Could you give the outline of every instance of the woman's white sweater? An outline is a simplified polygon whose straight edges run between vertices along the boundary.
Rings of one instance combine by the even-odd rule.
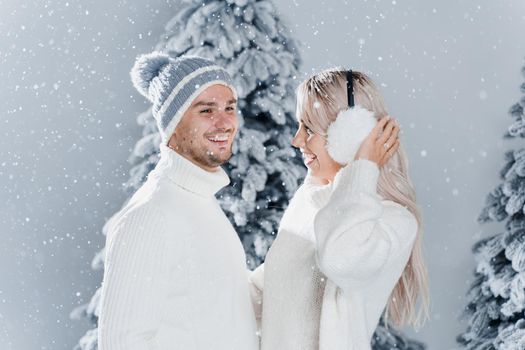
[[[381,198],[377,193],[379,169],[376,163],[366,159],[359,159],[342,168],[331,185],[317,185],[307,180],[297,191],[285,212],[276,238],[267,255],[265,263],[255,270],[251,276],[252,283],[262,294],[262,308],[257,315],[262,317],[261,344],[262,350],[366,350],[371,348],[371,339],[391,293],[407,264],[417,232],[417,220],[409,210],[400,204]]]
[[[98,331],[98,349],[103,350],[233,350],[254,350],[258,348],[254,313],[249,292],[245,254],[238,236],[221,209],[214,195],[220,189],[229,183],[229,178],[221,168],[216,172],[206,172],[164,145],[161,145],[161,157],[155,169],[149,174],[146,182],[135,194],[110,225],[107,236],[105,269],[102,287]]]

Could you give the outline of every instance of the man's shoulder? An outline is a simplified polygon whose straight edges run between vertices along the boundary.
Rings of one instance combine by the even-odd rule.
[[[203,207],[201,202],[195,199],[195,195],[169,182],[163,181],[155,181],[147,180],[130,198],[121,209],[114,217],[115,224],[120,224],[131,221],[135,221],[140,217],[142,222],[149,224],[161,222],[167,226],[171,230],[184,231],[191,230],[197,223],[202,222],[202,216],[209,214],[208,207]],[[213,207],[219,206],[215,199]]]
[[[157,205],[155,200],[142,201],[133,205],[124,207],[112,217],[106,232],[107,238],[106,246],[113,241],[134,239],[135,241],[146,243],[161,239],[166,248],[172,248],[189,234],[192,228],[190,223],[185,220],[184,216],[179,215],[175,212],[171,212],[166,208]]]
[[[180,205],[187,201],[187,197],[182,189],[181,189],[164,179],[148,178],[144,184],[133,193],[128,202],[142,206],[146,208],[151,207],[167,207],[175,205]]]

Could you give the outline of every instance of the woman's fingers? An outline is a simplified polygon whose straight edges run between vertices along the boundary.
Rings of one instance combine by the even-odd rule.
[[[393,155],[399,146],[398,134],[400,130],[396,121],[388,115],[380,119],[370,134],[360,147],[355,158],[356,159],[363,157],[370,159],[382,165]]]
[[[379,120],[374,128],[371,133],[374,135],[372,140],[376,140],[381,136],[381,132],[383,132],[383,130],[386,124],[391,118],[390,116],[385,116],[387,117],[384,117]]]
[[[383,144],[389,139],[393,132],[396,132],[396,137],[399,130],[399,127],[395,121],[394,119],[390,119],[386,124],[382,133],[378,139],[377,140],[378,143]]]
[[[390,134],[389,138],[383,143],[383,146],[387,149],[394,144],[394,142],[398,139],[399,129],[398,127],[395,127]]]
[[[383,165],[393,156],[398,149],[400,144],[399,138],[398,140],[397,138],[394,142],[383,155],[380,161],[380,164]]]
[[[381,165],[385,164],[392,156],[396,152],[399,147],[399,141],[398,137],[400,129],[396,121],[392,118],[384,125],[384,129],[381,135],[377,140],[376,147],[381,150],[380,154],[380,161]]]

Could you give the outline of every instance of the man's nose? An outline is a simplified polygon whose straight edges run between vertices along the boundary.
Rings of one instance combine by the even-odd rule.
[[[229,113],[224,109],[219,109],[217,114],[216,115],[214,123],[215,127],[219,128],[228,129],[233,128],[234,124],[234,121],[237,117],[235,113]]]

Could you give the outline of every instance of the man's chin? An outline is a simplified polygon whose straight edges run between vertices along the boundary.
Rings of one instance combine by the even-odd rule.
[[[232,151],[230,150],[224,149],[219,152],[215,152],[215,153],[209,155],[209,157],[210,161],[216,164],[219,166],[227,162],[228,162],[232,155]]]
[[[227,162],[228,162],[232,155],[232,150],[231,145],[228,147],[217,147],[213,149],[209,149],[200,157],[196,157],[205,165],[209,167],[216,167],[222,165]]]

